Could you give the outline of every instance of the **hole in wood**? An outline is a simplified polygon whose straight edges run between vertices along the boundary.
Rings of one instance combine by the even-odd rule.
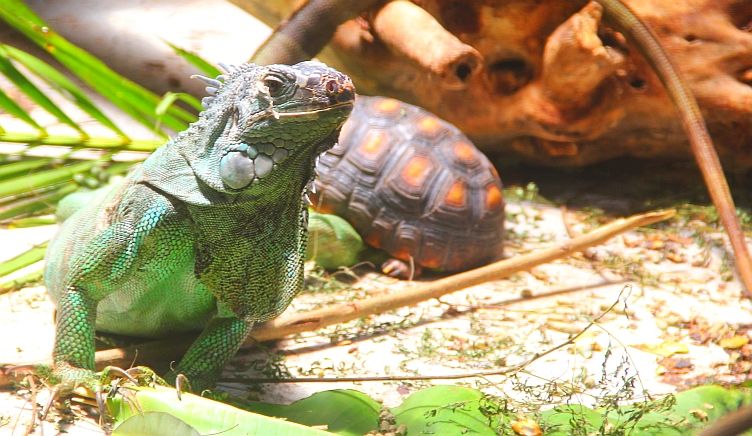
[[[505,95],[509,95],[513,94],[530,82],[533,76],[532,68],[525,60],[518,58],[509,58],[495,61],[488,66],[488,74],[494,89],[498,93]]]

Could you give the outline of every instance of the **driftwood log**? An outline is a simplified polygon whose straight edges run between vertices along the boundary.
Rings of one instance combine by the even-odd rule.
[[[621,156],[690,160],[689,146],[673,107],[655,74],[631,42],[602,23],[601,14],[585,1],[559,0],[532,2],[525,0],[414,0],[422,10],[408,8],[405,1],[392,2],[340,25],[320,58],[353,76],[360,93],[393,96],[422,106],[462,128],[484,151],[514,154],[534,163],[554,165],[584,165]],[[200,95],[204,86],[187,78],[196,71],[164,45],[165,40],[205,53],[209,60],[231,62],[249,58],[264,35],[222,0],[126,0],[114,3],[85,0],[29,0],[29,4],[60,33],[99,56],[117,70],[159,92],[187,90]],[[680,0],[674,1],[624,0],[654,31],[697,97],[726,168],[752,168],[752,0]],[[272,28],[289,15],[303,0],[230,0]],[[160,16],[158,27],[137,16]],[[17,39],[2,35],[3,42],[15,43]],[[380,2],[372,0],[358,0],[356,4]],[[221,33],[220,41],[211,39]]]
[[[406,1],[394,1],[340,25],[320,58],[354,77],[360,93],[393,96],[426,108],[460,127],[485,151],[513,153],[536,163],[556,165],[583,165],[621,156],[652,158],[690,158],[689,146],[676,112],[651,67],[625,37],[601,23],[601,12],[591,3],[562,0],[531,2],[524,0],[415,0],[416,8]],[[747,0],[680,0],[675,2],[625,1],[651,27],[697,97],[721,157],[736,168],[752,167],[752,4]],[[273,27],[301,2],[293,0],[232,0],[236,4]]]

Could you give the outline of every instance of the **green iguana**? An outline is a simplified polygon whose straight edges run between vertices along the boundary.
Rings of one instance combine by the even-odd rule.
[[[350,78],[317,62],[307,61],[291,66],[275,65],[264,67],[249,64],[227,68],[227,74],[216,79],[204,78],[209,93],[198,121],[160,148],[105,195],[100,195],[67,219],[48,249],[45,277],[47,287],[57,307],[56,335],[53,353],[54,374],[60,378],[63,390],[94,381],[94,330],[147,337],[164,337],[181,332],[204,329],[167,379],[173,381],[178,374],[186,375],[195,391],[212,385],[227,360],[234,354],[255,323],[273,318],[282,312],[302,287],[307,235],[306,188],[313,178],[316,158],[332,146],[353,106],[354,88]]]

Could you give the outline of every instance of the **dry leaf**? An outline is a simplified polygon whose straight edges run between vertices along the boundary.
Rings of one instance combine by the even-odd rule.
[[[749,343],[749,337],[745,335],[736,335],[728,338],[724,338],[719,341],[719,345],[724,348],[729,349],[738,349]]]
[[[522,418],[511,423],[511,427],[517,435],[528,436],[538,436],[542,435],[542,431],[539,425],[534,420],[527,418]]]
[[[682,343],[674,341],[665,341],[658,344],[640,344],[634,345],[635,348],[665,357],[669,357],[675,354],[687,354],[689,351],[687,346]]]

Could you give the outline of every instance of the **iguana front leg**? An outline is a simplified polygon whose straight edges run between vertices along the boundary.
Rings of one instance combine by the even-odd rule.
[[[72,389],[75,384],[83,382],[94,377],[95,365],[94,361],[95,351],[94,334],[96,314],[96,301],[88,295],[80,286],[70,286],[64,293],[58,304],[58,308],[56,320],[56,334],[53,352],[53,362],[56,376],[60,377],[65,387]]]
[[[94,359],[95,351],[94,332],[97,325],[97,310],[102,301],[117,291],[128,298],[136,298],[149,292],[156,277],[168,277],[179,264],[182,257],[186,263],[191,263],[193,242],[186,231],[184,221],[167,198],[143,186],[127,184],[116,189],[111,196],[122,200],[116,209],[103,207],[98,215],[91,215],[85,208],[72,217],[76,221],[48,249],[46,273],[49,291],[57,305],[56,335],[53,351],[53,374],[60,378],[62,391],[73,389],[76,385],[83,384],[93,387],[96,383]]]
[[[237,351],[251,330],[254,322],[249,320],[245,321],[234,317],[215,317],[191,346],[174,370],[165,377],[167,381],[174,384],[177,375],[182,374],[186,376],[190,383],[192,390],[197,393],[214,385],[222,369],[228,361]]]

